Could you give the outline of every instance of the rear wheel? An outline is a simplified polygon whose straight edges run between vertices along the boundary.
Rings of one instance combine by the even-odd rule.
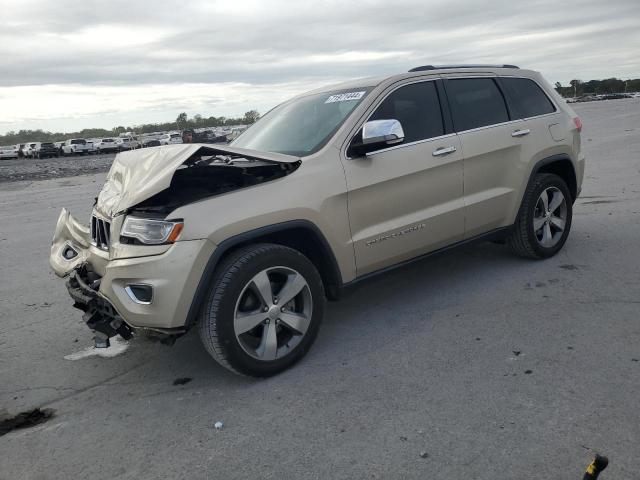
[[[304,356],[315,339],[322,319],[324,308],[324,290],[320,276],[313,264],[301,253],[285,246],[273,244],[258,244],[239,249],[224,260],[216,272],[210,290],[199,319],[199,332],[205,348],[221,365],[237,373],[261,377],[273,375],[291,366]]]
[[[517,254],[528,258],[540,259],[552,257],[561,249],[566,241],[571,227],[572,217],[572,199],[571,194],[564,180],[556,174],[537,174],[526,190],[521,208],[512,233],[508,240],[509,244]]]

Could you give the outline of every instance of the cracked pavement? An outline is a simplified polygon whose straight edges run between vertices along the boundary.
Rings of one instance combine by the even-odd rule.
[[[491,243],[467,247],[405,267],[362,284],[338,303],[330,303],[317,342],[306,358],[291,370],[265,381],[231,375],[208,357],[193,333],[169,347],[138,339],[122,354],[112,358],[89,357],[70,362],[63,357],[91,345],[91,335],[67,295],[64,285],[48,269],[49,244],[60,208],[65,205],[77,217],[86,219],[105,174],[0,184],[0,300],[0,409],[13,414],[36,407],[54,408],[56,416],[46,423],[0,436],[0,479],[88,478],[96,479],[233,478],[397,478],[410,479],[580,478],[595,450],[609,456],[610,465],[600,478],[635,478],[640,454],[640,252],[640,100],[621,100],[575,105],[584,122],[583,141],[588,163],[582,196],[576,203],[571,236],[561,254],[541,263],[513,257],[505,247]],[[184,385],[172,385],[181,376],[194,379]],[[213,428],[217,420],[225,422],[222,430]]]

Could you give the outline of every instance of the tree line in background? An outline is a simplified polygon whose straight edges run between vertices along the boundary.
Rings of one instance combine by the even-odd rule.
[[[635,79],[623,80],[615,78],[600,80],[592,80],[585,82],[577,79],[569,81],[569,86],[562,86],[560,82],[555,83],[555,90],[564,97],[570,98],[579,97],[585,95],[592,95],[620,93],[640,92],[640,79]]]
[[[127,127],[119,126],[112,129],[90,128],[75,132],[64,133],[54,132],[47,132],[40,129],[32,130],[9,131],[4,135],[0,135],[0,145],[10,145],[28,142],[49,142],[60,141],[72,138],[94,138],[117,137],[120,133],[133,132],[140,134],[160,131],[181,130],[199,128],[228,126],[252,124],[259,119],[260,115],[256,110],[249,110],[243,117],[235,118],[218,117],[212,116],[207,118],[197,114],[190,118],[183,112],[172,122],[139,125]]]

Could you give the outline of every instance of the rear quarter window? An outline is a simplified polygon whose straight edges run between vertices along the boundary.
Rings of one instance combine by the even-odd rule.
[[[490,78],[469,78],[467,79],[449,79],[446,83],[446,89],[456,131],[462,131],[510,121],[505,101],[494,79]]]
[[[533,80],[522,78],[513,78],[503,77],[500,80],[512,113],[513,117],[519,119],[552,113],[556,110],[552,102],[540,87]]]

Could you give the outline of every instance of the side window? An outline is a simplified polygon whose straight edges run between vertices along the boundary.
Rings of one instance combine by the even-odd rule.
[[[509,117],[504,99],[494,80],[490,78],[473,78],[469,79],[453,79],[446,82],[447,93],[456,131],[462,131],[509,121]]]
[[[403,144],[444,135],[444,128],[437,90],[434,80],[422,82],[410,84],[399,88],[390,94],[385,99],[378,107],[369,120],[392,119],[398,120],[402,125],[405,135]]]
[[[551,113],[555,111],[555,107],[547,96],[535,82],[529,79],[519,78],[501,78],[501,83],[504,89],[506,97],[514,117],[519,119],[529,117]]]

